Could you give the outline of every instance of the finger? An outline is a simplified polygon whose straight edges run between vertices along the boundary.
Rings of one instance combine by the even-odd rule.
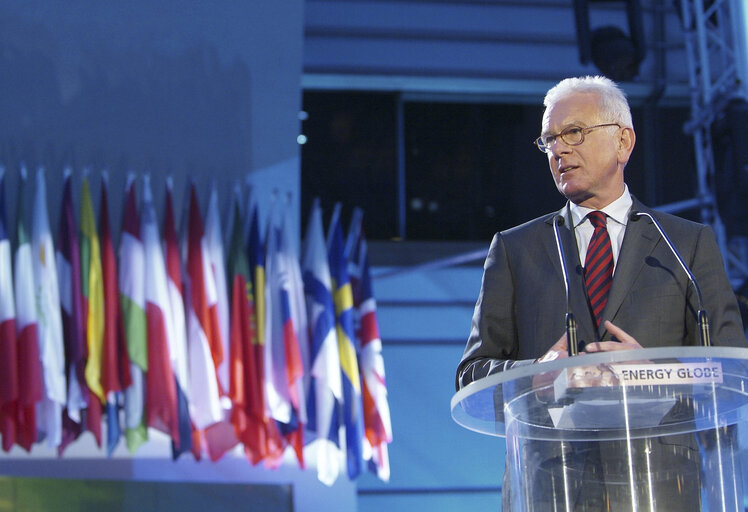
[[[585,345],[584,352],[587,353],[604,352],[618,350],[624,350],[634,348],[629,344],[624,342],[612,341],[603,341],[599,342],[595,342]]]
[[[583,352],[587,353],[591,353],[607,351],[607,342],[592,342],[594,343],[589,343],[585,345]]]
[[[614,341],[596,342],[585,345],[584,353],[591,353],[615,351],[636,349],[641,347],[635,340],[632,342],[620,342]]]
[[[612,321],[607,320],[604,323],[607,330],[619,341],[623,343],[630,343],[636,345],[639,343],[630,335],[622,329],[611,322]]]
[[[636,346],[626,342],[609,341],[604,342],[597,342],[597,351],[602,352],[624,350],[630,350]]]
[[[600,351],[599,342],[591,342],[593,343],[588,343],[584,345],[584,350],[583,348],[582,352],[587,353],[591,353]]]
[[[552,347],[552,349],[561,350],[561,349],[566,350],[568,350],[568,344],[567,335],[564,333],[559,339]]]

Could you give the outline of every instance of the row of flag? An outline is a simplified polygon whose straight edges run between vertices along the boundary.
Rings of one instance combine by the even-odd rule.
[[[0,431],[5,452],[17,444],[29,452],[36,442],[57,450],[59,455],[84,432],[89,431],[110,456],[122,439],[131,453],[135,453],[155,429],[171,438],[173,459],[189,452],[199,460],[205,455],[215,462],[230,451],[242,450],[249,462],[277,468],[288,451],[303,469],[313,456],[319,480],[331,486],[343,471],[353,480],[368,467],[386,482],[389,478],[388,448],[392,435],[383,360],[361,211],[355,209],[345,235],[337,206],[325,233],[318,201],[309,214],[300,255],[295,248],[289,205],[274,201],[265,229],[261,229],[256,202],[237,185],[229,219],[228,251],[224,246],[217,191],[213,186],[204,220],[195,185],[191,184],[180,231],[176,227],[171,180],[166,182],[163,221],[159,227],[149,176],[129,176],[125,187],[119,246],[115,253],[109,217],[107,178],[102,174],[98,216],[94,210],[88,174],[83,176],[78,208],[73,201],[72,171],[66,170],[56,244],[49,223],[44,169],[36,171],[30,227],[24,220],[28,207],[23,198],[32,181],[22,166],[15,241],[10,241],[5,208],[4,171],[0,166]]]

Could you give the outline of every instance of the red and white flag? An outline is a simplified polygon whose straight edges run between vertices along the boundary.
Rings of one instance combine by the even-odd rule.
[[[16,319],[11,256],[11,246],[7,229],[5,205],[4,168],[0,165],[0,431],[2,435],[3,450],[8,452],[16,441],[16,434],[19,392],[18,359],[16,333]]]
[[[18,347],[19,403],[18,428],[16,434],[18,444],[29,452],[37,439],[37,419],[36,408],[43,398],[44,390],[40,351],[39,350],[37,312],[34,292],[36,288],[34,278],[32,249],[24,215],[27,205],[28,180],[25,168],[21,167],[21,188],[19,195],[16,238],[17,244],[15,253],[14,280],[14,294],[16,310],[16,331]]]
[[[217,368],[223,358],[222,345],[218,324],[217,305],[215,285],[210,268],[197,194],[193,183],[190,194],[187,254],[186,291],[187,330],[190,379],[190,411],[194,426],[205,434],[205,430],[224,421],[224,410],[220,402],[221,390],[217,376]],[[212,459],[222,456],[222,450],[206,441],[208,452]]]
[[[150,177],[146,175],[143,181],[143,199],[141,221],[141,234],[144,247],[145,261],[145,295],[148,349],[148,371],[146,381],[146,415],[147,425],[169,435],[176,444],[180,442],[177,405],[176,383],[173,371],[171,342],[173,337],[171,320],[171,310],[168,291],[166,270],[150,183]]]
[[[210,268],[215,289],[215,308],[217,317],[218,335],[220,336],[223,358],[217,366],[217,373],[221,389],[225,395],[229,387],[229,365],[227,356],[228,352],[229,320],[229,307],[225,261],[225,254],[218,202],[218,194],[214,183],[211,188],[205,223],[205,241]],[[224,401],[224,409],[230,409],[230,402]]]

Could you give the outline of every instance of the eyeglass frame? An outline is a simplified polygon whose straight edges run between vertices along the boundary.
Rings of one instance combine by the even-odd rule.
[[[542,135],[533,141],[533,142],[543,154],[552,152],[550,148],[559,136],[563,142],[569,146],[577,146],[582,144],[585,140],[585,136],[593,130],[597,128],[612,126],[622,127],[619,123],[605,123],[586,127],[582,127],[575,125],[571,125],[565,128],[559,133],[552,135],[553,138],[550,144],[543,143],[541,139],[551,137],[551,135],[543,136]],[[579,142],[573,143],[569,143],[564,137],[564,135],[575,129],[580,130],[581,138]]]

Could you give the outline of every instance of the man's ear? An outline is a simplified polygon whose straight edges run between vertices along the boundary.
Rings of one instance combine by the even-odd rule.
[[[624,164],[627,163],[635,145],[636,138],[634,130],[629,127],[622,127],[619,133],[619,136],[617,140],[618,146],[618,161]]]

